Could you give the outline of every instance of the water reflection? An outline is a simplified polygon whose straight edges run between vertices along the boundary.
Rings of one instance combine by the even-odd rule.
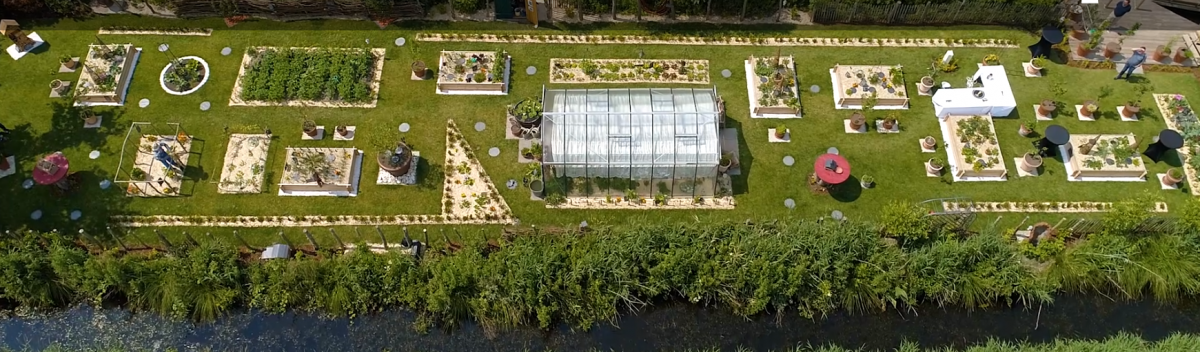
[[[821,320],[807,320],[792,314],[761,316],[747,321],[720,310],[682,304],[667,304],[620,319],[617,327],[606,325],[580,332],[563,325],[549,333],[531,329],[508,331],[490,339],[479,326],[468,322],[451,331],[436,330],[423,335],[413,330],[414,315],[406,312],[390,312],[353,319],[324,319],[308,314],[269,315],[246,312],[230,315],[207,325],[166,320],[154,314],[134,314],[121,310],[84,307],[37,317],[23,317],[0,320],[3,347],[39,349],[56,342],[70,349],[116,345],[133,349],[160,350],[172,346],[184,351],[208,349],[226,351],[381,351],[507,351],[536,350],[578,351],[592,349],[626,351],[656,351],[719,347],[730,351],[740,346],[760,350],[776,350],[800,344],[837,344],[841,346],[891,350],[907,339],[925,346],[965,346],[993,338],[1012,341],[1046,342],[1058,338],[1103,338],[1125,330],[1149,340],[1159,340],[1174,332],[1200,333],[1200,307],[1195,303],[1166,305],[1149,302],[1113,302],[1100,297],[1060,296],[1054,306],[1017,308],[968,312],[956,309],[924,308],[916,314],[895,312],[860,315],[840,313]]]

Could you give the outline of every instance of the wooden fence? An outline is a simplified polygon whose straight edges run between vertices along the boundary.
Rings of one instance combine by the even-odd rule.
[[[623,21],[652,22],[666,20],[685,22],[702,22],[708,19],[720,18],[727,21],[731,19],[735,21],[752,20],[759,23],[780,21],[785,13],[790,13],[790,9],[798,9],[807,5],[807,0],[551,0],[555,19],[582,21]]]
[[[425,9],[419,0],[172,0],[175,16],[183,18],[224,17],[242,15],[279,20],[297,20],[327,18],[357,18],[373,20],[386,18],[399,19],[421,18],[425,16]]]
[[[832,0],[813,0],[812,11],[813,22],[824,24],[847,23],[858,24],[915,25],[986,24],[1034,28],[1055,23],[1063,13],[1059,6],[990,2],[979,0],[962,0],[958,2],[939,4],[928,3],[922,4],[906,4],[899,2],[888,5],[867,4],[855,2]]]

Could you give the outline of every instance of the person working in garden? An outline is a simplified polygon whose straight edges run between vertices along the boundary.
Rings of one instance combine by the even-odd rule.
[[[1115,26],[1122,16],[1126,14],[1132,10],[1131,0],[1119,0],[1115,6],[1113,13],[1109,17],[1110,27]],[[1102,30],[1107,30],[1107,28],[1103,28]]]
[[[1119,73],[1114,79],[1121,79],[1123,75],[1125,79],[1128,79],[1132,74],[1134,70],[1142,65],[1146,59],[1146,47],[1141,47],[1134,50],[1133,54],[1128,59]]]

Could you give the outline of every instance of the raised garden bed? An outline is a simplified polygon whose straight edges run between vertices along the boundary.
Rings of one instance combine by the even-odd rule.
[[[550,83],[670,83],[709,84],[709,64],[707,60],[653,60],[631,59],[571,59],[555,58],[550,60]]]
[[[75,87],[76,91],[76,106],[104,105],[111,106],[119,106],[124,104],[125,96],[141,50],[130,44],[111,44],[107,45],[89,45],[89,53],[85,56],[78,83]]]
[[[168,64],[162,71],[159,78],[160,84],[163,90],[172,95],[187,95],[195,92],[201,88],[207,81],[210,75],[210,70],[207,62],[200,57],[192,56],[185,56]]]
[[[836,65],[831,71],[834,93],[836,104],[839,108],[858,108],[872,95],[876,95],[875,109],[896,108],[907,108],[909,99],[904,82],[901,66],[844,65]]]
[[[625,35],[545,35],[462,33],[417,33],[417,40],[431,42],[475,42],[498,43],[547,43],[570,44],[614,44],[618,45],[641,44],[745,46],[825,46],[842,47],[846,46],[861,47],[967,47],[1016,48],[1021,47],[1013,41],[1006,39],[958,39],[936,38],[876,38],[856,37],[852,38],[816,37],[807,38],[790,37],[689,36],[666,34],[651,36]]]
[[[503,52],[469,51],[442,51],[440,57],[437,84],[438,92],[444,94],[472,94],[469,92],[484,92],[492,94],[503,94],[507,92],[507,79],[511,61],[510,56]]]
[[[1069,161],[1072,171],[1069,177],[1076,178],[1088,177],[1095,178],[1140,178],[1146,176],[1146,170],[1139,153],[1134,135],[1130,134],[1121,135],[1111,134],[1071,134],[1070,139],[1071,151]]]
[[[1184,137],[1184,147],[1176,149],[1184,164],[1184,172],[1186,181],[1192,186],[1188,188],[1193,196],[1200,196],[1200,152],[1200,123],[1186,98],[1179,94],[1154,94],[1154,99],[1161,113],[1168,128],[1176,131]]]
[[[751,88],[750,95],[750,104],[753,117],[800,117],[799,83],[796,76],[794,58],[790,56],[782,57],[757,57],[751,56],[745,63],[746,67],[748,84]]]
[[[230,106],[305,106],[328,107],[360,107],[371,108],[376,106],[385,53],[384,49],[296,48],[253,47],[248,49],[243,57],[242,66],[231,95]]]
[[[154,149],[156,144],[162,144],[167,153],[175,159],[180,166],[186,167],[190,154],[191,140],[190,136],[182,134],[177,136],[165,135],[142,135],[139,139],[138,149],[130,175],[130,181],[126,189],[126,195],[141,197],[155,197],[178,196],[184,176],[182,170],[170,168],[165,165],[154,157]]]
[[[221,177],[218,187],[218,192],[224,194],[251,193],[261,193],[270,141],[270,136],[265,134],[232,134],[225,155]]]
[[[1032,202],[1019,201],[1001,202],[963,202],[943,201],[943,206],[946,211],[957,212],[1004,212],[1027,213],[1089,213],[1106,212],[1112,210],[1113,202],[1092,202],[1086,201],[1064,202],[1042,202],[1038,201]],[[1165,213],[1169,210],[1165,202],[1156,202],[1153,212]]]
[[[969,116],[951,115],[946,118],[946,123],[949,127],[948,152],[953,156],[949,159],[957,178],[969,177],[1002,178],[1006,176],[1007,172],[996,136],[991,118],[977,115]]]
[[[325,195],[348,196],[356,195],[361,152],[353,148],[286,148],[286,160],[283,174],[280,184],[279,195]]]
[[[448,121],[447,129],[444,189],[442,211],[443,216],[450,219],[494,221],[511,219],[511,210],[482,167],[473,151],[453,121]]]

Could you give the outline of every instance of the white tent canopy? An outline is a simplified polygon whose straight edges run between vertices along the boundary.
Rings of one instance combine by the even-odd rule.
[[[978,83],[982,83],[982,87],[978,86],[967,88],[939,89],[933,96],[932,100],[935,106],[935,112],[937,116],[943,118],[950,115],[989,115],[1003,117],[1009,115],[1016,106],[1015,98],[1002,65],[981,66],[971,79]],[[974,91],[979,91],[983,93],[983,97],[974,97]]]
[[[556,167],[560,177],[612,177],[638,180],[649,179],[684,179],[716,177],[721,150],[718,134],[718,110],[716,89],[668,88],[656,89],[583,89],[547,90],[544,94],[544,118],[541,129],[545,164]]]

